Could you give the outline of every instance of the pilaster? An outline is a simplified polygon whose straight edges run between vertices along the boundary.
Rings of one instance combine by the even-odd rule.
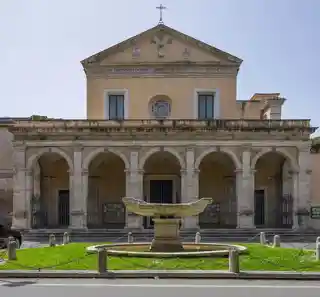
[[[310,211],[311,201],[311,161],[312,163],[311,157],[310,148],[309,144],[299,148],[299,158],[298,156],[299,164],[298,184],[296,187],[298,188],[297,193],[298,191],[298,199],[297,203],[298,211],[303,211],[305,210]],[[299,228],[308,228],[309,224],[309,217],[305,215],[300,217]]]
[[[299,227],[299,219],[298,215],[299,205],[299,172],[297,171],[293,171],[291,172],[292,180],[292,185],[293,211],[293,222],[292,229],[298,229]]]
[[[181,202],[184,203],[193,202],[199,199],[199,170],[194,168],[195,160],[195,154],[193,148],[187,148],[186,153],[185,151],[186,168],[181,171]],[[183,219],[183,229],[199,229],[199,219],[198,215],[193,217],[187,217]]]
[[[143,199],[143,170],[139,169],[139,151],[130,151],[130,168],[126,168],[126,197],[132,197],[138,199]],[[135,214],[127,212],[126,215],[126,228],[131,230],[134,229],[143,229],[143,218]]]
[[[86,213],[87,215],[87,193],[88,175],[83,171],[82,164],[82,159],[83,148],[80,146],[75,146],[73,153],[73,168],[69,168],[70,180],[70,228],[75,229],[85,229],[87,226]]]
[[[254,228],[254,175],[255,171],[251,167],[251,151],[250,147],[244,147],[242,153],[242,168],[236,170],[237,207],[238,209],[237,214],[238,212],[238,228],[249,229]]]
[[[13,205],[12,228],[15,229],[29,229],[31,221],[31,198],[32,180],[32,175],[30,171],[26,168],[26,150],[25,146],[14,146],[13,159],[14,165],[13,188]]]

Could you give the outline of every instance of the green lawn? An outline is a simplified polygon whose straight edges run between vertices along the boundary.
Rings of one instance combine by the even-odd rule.
[[[82,243],[73,243],[63,246],[38,248],[17,250],[18,261],[10,261],[0,266],[0,270],[9,269],[46,269],[69,270],[96,270],[97,266],[97,254],[86,255],[85,247],[94,244]],[[320,262],[316,262],[313,251],[301,251],[296,249],[272,248],[265,247],[258,244],[242,244],[248,248],[248,254],[240,255],[240,266],[241,270],[245,270],[294,271],[320,271]],[[127,257],[110,257],[108,260],[108,268],[112,270],[155,269],[188,269],[211,270],[228,270],[228,258],[194,258],[172,259],[139,258]]]

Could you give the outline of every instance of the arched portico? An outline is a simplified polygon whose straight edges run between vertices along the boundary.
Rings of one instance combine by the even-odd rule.
[[[284,150],[278,150],[266,149],[259,153],[252,161],[251,165],[255,172],[254,181],[255,186],[254,197],[254,223],[256,227],[269,228],[291,228],[293,224],[293,207],[294,201],[292,172],[298,172],[298,165],[295,159],[288,153]]]
[[[199,215],[199,224],[200,228],[235,228],[237,225],[237,206],[236,183],[236,178],[235,174],[236,168],[240,165],[233,156],[223,151],[211,150],[213,151],[207,153],[204,157],[197,161],[201,160],[199,165],[195,162],[199,169],[199,197],[213,197],[213,203],[206,208],[204,212]]]
[[[181,165],[183,162],[181,158],[177,157],[177,155],[167,150],[156,150],[148,153],[148,157],[143,159],[141,163],[143,167],[144,176],[143,177],[143,186],[144,200],[153,203],[180,203],[181,199]],[[153,226],[153,222],[147,217],[144,222],[145,227],[149,228]]]
[[[41,150],[27,160],[27,166],[28,170],[31,174],[32,181],[31,210],[31,228],[68,228],[70,223],[70,180],[69,176],[73,166],[72,161],[68,155],[61,150],[53,148]]]
[[[125,213],[124,206],[121,199],[126,196],[126,175],[125,170],[128,165],[125,158],[117,153],[111,151],[100,150],[102,151],[96,151],[85,160],[84,167],[88,165],[88,185],[87,208],[87,224],[88,228],[122,229],[125,225]]]

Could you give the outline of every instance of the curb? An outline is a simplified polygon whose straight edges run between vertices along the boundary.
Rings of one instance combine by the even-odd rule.
[[[286,271],[282,272],[260,271],[245,271],[238,273],[233,273],[226,271],[199,271],[185,270],[181,271],[179,270],[167,271],[145,270],[109,271],[105,273],[101,273],[94,271],[63,271],[59,270],[53,271],[29,271],[17,270],[15,271],[11,270],[3,271],[0,271],[0,278],[62,278],[66,279],[71,278],[81,278],[85,279],[100,278],[108,279],[119,278],[144,279],[151,278],[174,279],[252,279],[284,280],[320,280],[320,273],[302,272],[303,273],[295,272],[288,272]]]

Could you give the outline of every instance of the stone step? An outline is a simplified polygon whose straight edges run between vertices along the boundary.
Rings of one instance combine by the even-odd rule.
[[[237,241],[248,242],[259,242],[259,234],[262,230],[218,230],[205,230],[201,231],[201,236],[203,241],[214,241],[218,242],[225,241],[233,242]],[[97,230],[79,231],[74,230],[70,232],[73,241],[86,242],[127,242],[127,231],[123,230]],[[262,231],[266,232],[267,239],[271,240],[273,235],[276,234],[280,235],[282,241],[290,242],[299,241],[307,241],[314,242],[319,234],[315,231],[309,230],[305,232],[281,229],[265,229]],[[47,242],[50,234],[54,233],[56,236],[58,241],[60,241],[63,235],[66,230],[59,230],[31,230],[24,232],[24,240],[29,241]],[[153,234],[153,230],[143,230],[139,231],[133,232],[134,241],[151,241]],[[181,231],[181,237],[187,241],[193,241],[196,233],[196,231],[184,230],[186,231]]]

